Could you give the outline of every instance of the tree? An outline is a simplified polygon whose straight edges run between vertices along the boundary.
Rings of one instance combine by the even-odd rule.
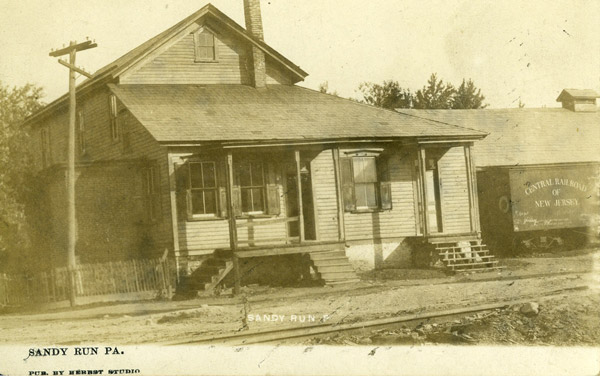
[[[454,93],[455,95],[455,89],[451,84],[442,82],[444,80],[438,80],[437,76],[434,72],[430,77],[426,86],[417,91],[414,104],[414,108],[421,109],[448,109],[452,108]]]
[[[11,250],[21,250],[27,246],[28,240],[25,216],[25,204],[32,185],[28,184],[31,174],[28,141],[28,133],[22,125],[25,118],[43,106],[40,100],[43,95],[42,88],[29,84],[19,87],[9,88],[0,81],[0,252],[4,253]]]
[[[389,109],[404,108],[411,108],[414,100],[413,95],[409,89],[402,88],[397,81],[391,80],[383,81],[382,85],[369,82],[364,82],[359,85],[359,90],[363,97],[359,102],[370,104],[375,106]]]
[[[461,84],[454,94],[452,100],[452,109],[482,109],[488,106],[486,104],[482,104],[486,97],[481,94],[481,89],[476,88],[472,80],[470,78],[467,82],[464,78]]]
[[[329,89],[328,81],[324,81],[323,83],[319,84],[319,90],[321,93],[328,94],[336,96],[339,96],[337,91],[330,92]]]

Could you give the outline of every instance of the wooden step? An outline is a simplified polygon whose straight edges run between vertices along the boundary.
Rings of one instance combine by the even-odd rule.
[[[453,256],[455,256],[455,258],[467,258],[471,257],[474,258],[478,256],[481,257],[497,257],[488,253],[490,252],[471,252],[472,256],[468,256],[469,253],[458,252],[454,253],[447,253],[443,252],[438,255],[439,256],[449,258]]]
[[[432,235],[428,237],[427,241],[432,244],[437,244],[444,243],[448,244],[451,243],[455,243],[459,241],[479,241],[480,239],[477,234],[469,233],[464,234],[440,235]]]
[[[491,261],[489,262],[483,262],[467,263],[457,264],[453,264],[447,265],[451,268],[456,268],[470,266],[477,266],[481,265],[492,266],[496,265],[499,262],[495,261]]]
[[[345,258],[346,256],[345,251],[343,250],[332,250],[334,251],[313,252],[309,254],[311,259],[314,260],[328,259],[341,258]]]
[[[471,257],[467,257],[447,258],[443,258],[440,260],[445,261],[456,261],[473,260],[477,260],[477,258],[482,259],[482,260],[485,259],[490,260],[496,257],[493,255],[486,255],[488,256]]]
[[[322,274],[327,273],[336,273],[345,272],[354,273],[354,270],[351,265],[347,264],[345,265],[321,266],[317,266],[317,268],[318,272]]]
[[[350,272],[346,271],[342,271],[340,272],[329,272],[319,273],[322,279],[327,283],[331,281],[340,280],[352,279],[356,279],[357,277],[354,271]]]
[[[315,267],[331,266],[342,265],[348,265],[349,263],[348,259],[346,258],[333,258],[329,259],[325,259],[313,260]]]
[[[482,245],[478,245],[462,246],[464,247],[458,246],[438,247],[436,247],[436,250],[440,251],[447,250],[455,250],[459,251],[463,249],[467,249],[472,248],[470,249],[476,248],[480,248],[476,251],[487,251],[487,249],[482,249],[488,246],[484,245],[483,243]]]

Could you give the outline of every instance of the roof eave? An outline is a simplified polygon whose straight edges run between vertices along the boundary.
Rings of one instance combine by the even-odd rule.
[[[68,105],[69,92],[68,92],[48,104],[24,120],[23,125],[29,125],[51,115],[55,112],[60,110]],[[84,95],[97,88],[113,80],[113,78],[109,71],[100,76],[91,78],[83,82],[76,87],[76,92],[77,96]]]

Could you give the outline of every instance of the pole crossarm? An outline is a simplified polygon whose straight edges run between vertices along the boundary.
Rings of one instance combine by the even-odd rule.
[[[91,74],[87,72],[82,69],[70,64],[67,62],[61,59],[58,59],[58,62],[62,65],[79,73],[88,78],[92,78],[93,77],[92,74]]]
[[[48,55],[54,57],[62,56],[68,54],[73,50],[77,51],[81,51],[97,47],[96,43],[90,40],[87,40],[87,41],[76,44],[72,44],[64,48],[52,51]]]

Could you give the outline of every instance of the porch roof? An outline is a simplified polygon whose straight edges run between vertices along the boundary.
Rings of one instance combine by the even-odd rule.
[[[281,85],[270,85],[265,90],[241,85],[119,85],[109,84],[110,89],[128,109],[159,142],[245,141],[287,140],[296,141],[304,140],[374,138],[394,138],[479,139],[485,137],[487,133],[441,122],[418,118],[295,86]]]

